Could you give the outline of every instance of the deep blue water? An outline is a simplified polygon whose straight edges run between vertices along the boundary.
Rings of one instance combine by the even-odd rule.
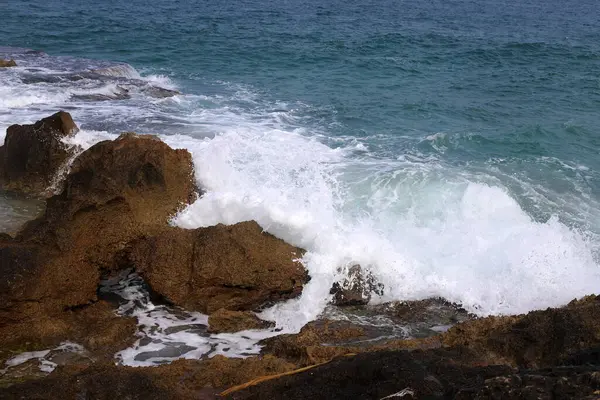
[[[211,205],[219,216],[191,218],[190,226],[250,218],[317,253],[335,244],[314,239],[339,233],[352,249],[334,249],[336,263],[355,259],[371,266],[391,288],[391,297],[421,297],[434,294],[456,299],[484,312],[521,311],[558,302],[590,290],[588,283],[600,282],[596,236],[600,231],[600,4],[591,0],[374,1],[260,0],[210,1],[28,1],[6,0],[0,4],[0,45],[36,49],[53,56],[130,64],[145,76],[165,75],[184,95],[181,103],[129,103],[122,101],[75,104],[72,98],[0,108],[3,123],[26,121],[33,111],[72,106],[81,127],[110,134],[129,129],[190,136],[197,139],[223,134],[223,138],[198,147],[200,161],[211,164],[214,183],[208,175],[198,178],[214,192]],[[245,211],[221,215],[225,197]],[[524,279],[540,282],[518,289],[527,295],[513,297],[511,293]],[[195,149],[187,139],[173,137],[173,142]],[[259,206],[245,200],[257,193]],[[415,290],[399,287],[405,278]],[[217,168],[221,162],[234,172]],[[308,141],[295,141],[296,134]]]

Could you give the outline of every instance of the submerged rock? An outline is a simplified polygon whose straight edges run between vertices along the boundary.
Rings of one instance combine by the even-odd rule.
[[[15,67],[17,66],[16,62],[12,59],[8,60],[0,59],[0,68],[11,67]]]
[[[274,325],[271,322],[262,320],[257,317],[255,313],[248,311],[232,311],[224,309],[220,309],[209,316],[208,322],[209,326],[208,331],[211,333],[229,333],[238,332],[243,330],[256,329],[265,329]]]
[[[62,111],[43,119],[31,125],[13,125],[8,128],[4,144],[0,149],[0,188],[25,194],[44,197],[52,194],[51,187],[56,176],[60,170],[66,168],[66,163],[72,153],[62,140],[66,137],[73,135],[78,131],[78,127],[73,121],[69,113]]]
[[[272,303],[298,296],[308,278],[307,272],[298,260],[304,252],[267,233],[254,220],[229,226],[220,225],[192,230],[172,228],[156,236],[143,238],[134,243],[128,253],[129,263],[142,275],[153,291],[162,295],[169,301],[190,310],[212,313],[221,308],[229,310],[253,310]]]

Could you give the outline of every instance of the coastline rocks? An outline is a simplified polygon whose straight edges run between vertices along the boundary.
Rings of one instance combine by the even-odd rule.
[[[532,371],[517,371],[505,365],[469,365],[459,361],[465,359],[465,353],[458,349],[438,349],[429,351],[383,351],[343,357],[300,373],[286,376],[228,393],[227,399],[341,399],[466,399],[597,399],[600,386],[600,370],[597,366],[563,367]]]
[[[88,264],[93,271],[113,269],[115,253],[124,249],[129,242],[139,237],[153,234],[167,228],[168,219],[196,197],[191,156],[186,150],[174,150],[155,137],[127,133],[112,141],[99,142],[75,158],[65,182],[63,191],[47,200],[46,212],[43,216],[27,224],[19,235],[19,239],[40,244],[46,247],[51,246],[60,252],[60,260],[65,264]]]
[[[219,355],[207,360],[179,360],[167,365],[155,367],[138,368],[124,367],[101,363],[90,366],[76,366],[60,367],[48,377],[15,384],[6,388],[0,388],[0,399],[26,398],[45,399],[55,399],[58,392],[63,400],[80,399],[83,393],[86,399],[204,399],[215,399],[222,390],[230,386],[240,384],[262,376],[284,373],[293,370],[293,365],[273,357],[253,357],[245,359],[229,359]]]
[[[306,270],[298,260],[304,252],[267,233],[254,220],[229,226],[219,225],[191,230],[172,228],[156,236],[143,238],[133,243],[127,255],[129,265],[139,272],[154,292],[161,294],[170,302],[190,310],[195,310],[210,314],[222,308],[236,311],[255,310],[273,303],[298,296],[302,292],[303,284],[309,280]]]
[[[28,265],[20,267],[18,262],[9,262],[7,268],[26,272],[13,273],[12,287],[7,293],[19,306],[19,314],[50,313],[88,304],[96,300],[97,287],[102,271],[113,269],[115,254],[126,246],[129,241],[167,228],[168,218],[195,197],[195,189],[192,178],[191,155],[186,151],[174,150],[155,138],[127,134],[114,141],[101,142],[81,154],[74,162],[62,193],[48,199],[45,214],[27,224],[17,237],[20,251],[25,248],[40,255],[35,259],[28,259]]]
[[[257,329],[265,329],[274,325],[271,322],[262,320],[256,316],[253,312],[247,311],[232,311],[224,309],[220,309],[209,316],[208,323],[208,332],[213,333],[232,333],[244,330]]]
[[[492,362],[501,363],[527,368],[541,368],[556,365],[563,365],[582,351],[600,346],[600,296],[588,296],[579,300],[575,300],[561,308],[533,311],[525,315],[502,317],[489,317],[465,322],[455,326],[442,336],[445,346],[460,346],[471,349]]]
[[[0,59],[0,68],[12,67],[16,67],[17,66],[16,62],[12,59],[8,60]]]
[[[72,153],[62,139],[75,134],[79,129],[68,113],[61,111],[30,125],[13,125],[8,127],[4,144],[0,149],[0,188],[35,196],[50,196],[51,187],[56,176],[60,170],[65,168],[68,160]]]
[[[370,271],[365,273],[360,265],[357,264],[352,266],[348,269],[347,276],[343,281],[334,283],[330,291],[333,296],[332,303],[338,306],[347,306],[366,305],[370,300],[373,293],[383,295],[383,285],[376,282]]]
[[[105,302],[100,301],[96,303],[78,310],[70,310],[51,315],[37,315],[21,322],[1,323],[0,328],[0,366],[15,355],[25,352],[46,350],[54,348],[65,342],[76,343],[84,348],[89,359],[94,362],[107,362],[112,360],[116,352],[133,344],[136,340],[135,333],[137,329],[135,318],[117,316],[112,306]],[[0,376],[0,386],[3,380]]]
[[[166,229],[169,217],[196,196],[190,153],[184,150],[174,150],[154,137],[127,134],[114,141],[100,142],[84,152],[75,160],[62,192],[48,199],[45,213],[37,219],[28,223],[14,240],[4,236],[0,244],[0,267],[4,281],[0,298],[3,302],[0,313],[5,322],[24,323],[44,317],[60,319],[68,312],[85,308],[97,301],[98,284],[102,273],[115,267],[115,255],[134,239]]]

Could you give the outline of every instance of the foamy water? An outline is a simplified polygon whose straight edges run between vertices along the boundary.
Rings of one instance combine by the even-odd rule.
[[[102,79],[91,76],[81,80],[24,84],[20,79],[27,72],[24,67],[0,76],[0,129],[12,123],[28,123],[61,109],[67,109],[83,129],[68,143],[86,148],[99,141],[114,138],[122,131],[135,130],[141,133],[158,133],[171,147],[188,149],[192,153],[197,182],[207,193],[171,220],[174,225],[187,229],[255,219],[265,230],[307,251],[302,261],[312,277],[299,298],[275,306],[260,313],[263,318],[276,321],[277,330],[211,337],[202,332],[168,330],[180,324],[206,326],[206,316],[190,313],[175,322],[170,312],[147,302],[130,309],[143,326],[157,329],[139,328],[142,337],[135,347],[119,353],[120,362],[130,365],[147,365],[180,357],[195,358],[219,354],[242,356],[257,353],[256,340],[280,332],[295,332],[322,312],[330,299],[329,290],[333,282],[342,278],[339,268],[358,263],[384,285],[384,295],[373,297],[373,302],[414,299],[441,296],[479,315],[512,314],[568,303],[571,299],[598,291],[600,284],[597,236],[600,216],[597,202],[585,185],[588,167],[558,160],[539,158],[540,165],[555,165],[562,183],[572,188],[567,192],[541,185],[529,176],[499,168],[502,160],[492,159],[482,164],[452,164],[422,148],[433,145],[439,153],[458,145],[442,133],[424,137],[411,148],[390,153],[377,150],[390,138],[361,139],[329,136],[328,128],[307,120],[297,105],[268,102],[250,88],[241,86],[225,95],[184,94],[169,98],[155,98],[146,93],[147,85],[183,90],[163,75],[142,76],[130,66],[92,65],[78,59],[40,59],[24,57],[23,66],[41,64],[35,74],[45,76],[71,73],[85,65],[86,71],[105,67]],[[128,88],[128,98],[102,101],[76,98],[82,94],[113,95],[122,87]],[[64,66],[60,71],[51,70],[48,64]]]

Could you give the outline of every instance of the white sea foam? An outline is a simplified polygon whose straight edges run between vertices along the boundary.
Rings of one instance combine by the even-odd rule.
[[[499,158],[479,165],[454,166],[437,159],[435,154],[399,151],[392,155],[379,155],[374,145],[389,139],[373,135],[373,143],[328,135],[327,127],[315,128],[315,124],[305,124],[292,105],[282,102],[268,102],[250,88],[222,83],[223,93],[216,95],[187,95],[159,101],[141,95],[121,102],[77,102],[70,98],[74,90],[103,90],[107,87],[78,80],[66,88],[46,83],[25,85],[12,78],[19,71],[0,76],[0,103],[0,127],[15,123],[30,123],[66,105],[83,130],[68,142],[87,148],[100,140],[114,138],[121,131],[134,129],[142,133],[157,133],[172,147],[189,149],[193,156],[197,181],[207,194],[174,218],[173,223],[181,227],[190,228],[255,219],[268,232],[308,250],[302,261],[313,278],[305,287],[302,296],[264,311],[261,316],[275,321],[284,332],[296,331],[322,311],[329,300],[330,284],[341,278],[338,267],[358,262],[386,286],[383,296],[372,301],[411,299],[438,296],[463,304],[465,308],[480,315],[519,313],[538,308],[561,305],[576,297],[597,291],[600,286],[600,269],[597,261],[598,241],[594,234],[600,225],[599,205],[585,184],[590,169],[553,159],[539,159],[540,165],[553,164],[568,177],[569,190],[558,191],[522,174],[498,167],[507,161]],[[165,342],[194,343],[194,349],[180,354],[185,357],[224,353],[231,355],[256,351],[254,333],[199,339],[186,333],[166,333],[161,323],[170,319],[165,310],[143,309],[137,317],[145,324],[159,327],[165,337],[153,337],[120,354],[124,363],[156,363],[170,358],[159,354]],[[104,76],[136,80],[145,79],[130,67],[119,66],[106,72]],[[424,140],[442,150],[452,141],[440,132]],[[145,84],[174,88],[163,76],[148,76]],[[141,361],[137,354],[159,352]],[[206,317],[194,316],[196,323]]]
[[[338,267],[350,263],[359,263],[369,269],[386,286],[382,300],[409,299],[439,296],[461,303],[470,311],[483,315],[527,312],[532,309],[564,304],[575,297],[596,291],[600,284],[600,270],[593,256],[594,246],[585,235],[564,225],[555,217],[545,222],[535,222],[502,186],[483,183],[478,177],[450,169],[440,164],[408,161],[372,163],[345,158],[344,151],[334,150],[301,135],[263,127],[238,125],[222,129],[223,133],[211,139],[198,140],[184,137],[166,137],[167,142],[191,149],[194,157],[197,181],[208,190],[204,196],[175,218],[174,224],[187,228],[254,219],[268,231],[309,251],[303,261],[313,278],[299,298],[265,311],[262,316],[273,319],[286,331],[296,331],[308,321],[315,318],[327,302],[330,285],[336,280]]]

